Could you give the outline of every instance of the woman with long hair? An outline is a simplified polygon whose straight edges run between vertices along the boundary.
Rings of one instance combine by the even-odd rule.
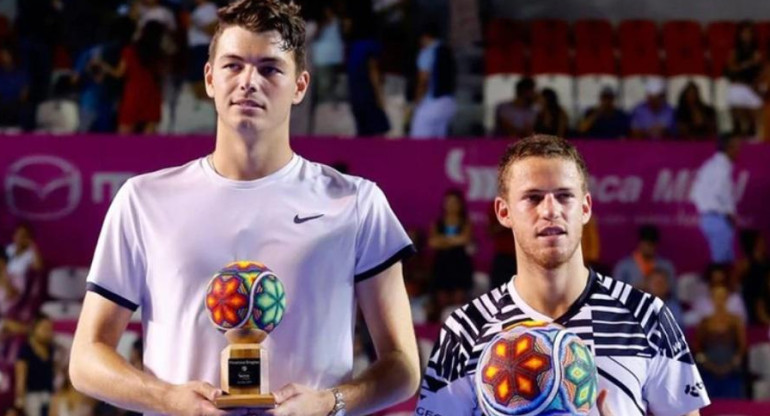
[[[758,37],[754,24],[749,21],[743,21],[737,26],[734,50],[730,54],[726,68],[726,74],[730,81],[727,98],[732,117],[734,135],[753,135],[758,131],[757,123],[763,102],[756,90],[758,78],[760,74],[762,63],[761,50],[762,46],[758,44]]]
[[[103,63],[104,70],[116,78],[124,78],[123,96],[118,113],[118,133],[123,134],[135,133],[140,126],[142,133],[154,133],[161,118],[163,76],[166,72],[167,58],[162,46],[163,38],[167,29],[162,23],[151,19],[142,28],[138,39],[123,50],[121,60],[116,69]]]
[[[451,189],[444,193],[441,215],[431,228],[429,239],[429,247],[434,250],[433,277],[433,286],[437,296],[438,307],[442,309],[451,305],[463,304],[470,293],[473,283],[472,277],[473,273],[472,261],[468,252],[472,241],[472,229],[463,195],[460,190]]]
[[[540,95],[540,109],[536,117],[534,128],[535,132],[541,134],[554,135],[560,137],[565,137],[569,121],[566,113],[559,103],[558,96],[554,90],[549,88],[544,88]]]
[[[697,85],[691,81],[685,87],[680,94],[676,111],[676,120],[678,133],[679,137],[688,139],[705,138],[712,138],[717,136],[716,118],[714,109],[703,102]]]

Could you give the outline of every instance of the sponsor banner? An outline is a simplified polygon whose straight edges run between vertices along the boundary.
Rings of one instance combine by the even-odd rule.
[[[133,175],[183,163],[212,152],[214,139],[208,136],[138,137],[99,136],[12,136],[0,138],[0,183],[3,189],[0,204],[0,241],[8,242],[13,225],[21,220],[31,223],[36,230],[38,242],[49,265],[88,265],[109,203],[123,182]],[[707,246],[698,228],[698,218],[687,197],[695,171],[715,150],[710,143],[613,142],[575,141],[587,161],[591,173],[590,186],[600,233],[602,262],[611,265],[634,248],[638,226],[648,222],[661,228],[661,253],[673,259],[680,272],[701,270],[707,262]],[[509,142],[483,139],[436,141],[360,139],[295,138],[292,143],[295,151],[306,158],[328,164],[345,162],[351,173],[374,180],[382,187],[395,211],[406,227],[421,229],[424,233],[439,214],[444,190],[459,188],[466,196],[475,230],[475,258],[479,269],[486,270],[491,256],[490,239],[486,233],[489,208],[496,194],[498,161]],[[743,149],[735,173],[742,226],[770,231],[770,217],[765,214],[764,205],[770,198],[770,145],[748,144]]]

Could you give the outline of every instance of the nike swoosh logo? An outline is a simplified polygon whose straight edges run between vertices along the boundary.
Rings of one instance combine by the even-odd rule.
[[[300,224],[308,221],[322,217],[325,214],[321,214],[317,215],[308,217],[300,218],[299,215],[295,215],[294,219],[294,223],[296,224]]]

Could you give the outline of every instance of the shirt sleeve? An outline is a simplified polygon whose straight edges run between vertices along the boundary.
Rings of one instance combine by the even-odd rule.
[[[433,66],[434,56],[433,52],[434,48],[427,47],[429,48],[423,48],[420,52],[418,56],[417,63],[417,67],[419,71],[424,72],[430,72]]]
[[[356,239],[355,282],[359,282],[376,275],[397,262],[407,258],[415,252],[414,247],[406,232],[393,211],[381,189],[372,182],[364,181],[357,195],[357,202],[359,222]]]
[[[656,320],[653,327],[651,341],[657,353],[652,360],[647,378],[643,387],[644,397],[653,413],[661,415],[683,415],[706,406],[711,403],[684,336],[668,308],[660,301],[657,317],[651,318]]]
[[[464,369],[468,357],[463,351],[460,336],[449,330],[445,324],[434,347],[422,382],[415,415],[481,415],[476,397],[472,375],[467,375]]]
[[[130,310],[136,310],[140,304],[141,296],[145,273],[145,256],[136,214],[137,209],[131,179],[124,184],[117,193],[106,215],[89,272],[87,280],[87,289],[100,295]]]

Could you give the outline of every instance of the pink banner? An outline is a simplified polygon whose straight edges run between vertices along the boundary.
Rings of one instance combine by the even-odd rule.
[[[13,136],[0,138],[0,179],[3,185],[3,195],[0,207],[0,242],[8,242],[13,225],[19,221],[28,221],[35,227],[40,247],[49,265],[89,265],[102,221],[111,198],[122,183],[132,175],[182,163],[209,153],[213,148],[212,137]],[[707,261],[706,243],[697,228],[697,217],[686,197],[696,168],[714,151],[712,143],[667,143],[575,141],[588,163],[591,174],[591,187],[602,243],[601,255],[603,263],[611,265],[634,247],[637,226],[643,223],[655,223],[662,231],[661,252],[674,260],[680,272],[701,270]],[[486,234],[487,210],[496,192],[496,164],[508,142],[476,139],[444,141],[310,139],[293,139],[293,146],[300,155],[324,163],[346,162],[352,173],[374,180],[382,187],[405,226],[425,230],[439,214],[443,191],[452,187],[462,189],[467,197],[475,229],[477,266],[485,270],[490,259],[490,241]],[[770,145],[751,144],[744,147],[736,171],[740,200],[741,226],[770,231],[770,216],[766,215],[766,204],[770,199]]]

